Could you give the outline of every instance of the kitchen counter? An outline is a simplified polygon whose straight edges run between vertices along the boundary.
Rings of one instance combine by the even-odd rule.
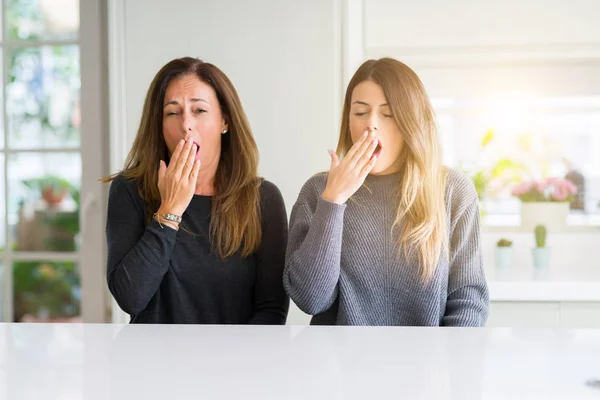
[[[36,399],[201,399],[372,399],[395,398],[420,399],[596,399],[600,397],[596,379],[600,379],[600,330],[563,330],[491,329],[350,327],[118,325],[0,324],[0,398],[13,400]]]
[[[517,266],[506,268],[491,267],[486,269],[486,277],[488,281],[491,301],[573,301],[600,302],[600,266],[566,266],[544,269],[536,269],[531,266]]]

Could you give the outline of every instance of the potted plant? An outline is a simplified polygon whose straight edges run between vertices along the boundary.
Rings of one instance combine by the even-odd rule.
[[[512,190],[512,195],[518,198],[521,202],[521,225],[524,230],[529,230],[533,229],[538,225],[543,225],[549,229],[555,231],[565,229],[570,207],[570,203],[575,200],[575,195],[577,192],[577,187],[569,180],[557,178],[550,178],[542,180],[522,182]]]
[[[38,178],[28,179],[21,182],[33,192],[38,192],[40,196],[49,207],[57,207],[65,198],[69,194],[73,195],[73,192],[77,190],[70,182],[63,178],[56,176],[51,175]]]
[[[497,243],[495,250],[495,266],[499,268],[504,268],[512,266],[513,252],[512,245],[512,241],[508,240],[509,239],[501,238]]]
[[[534,233],[535,237],[536,247],[532,249],[534,267],[538,268],[545,268],[549,266],[550,250],[546,245],[547,233],[547,229],[544,225],[539,225],[535,227]]]

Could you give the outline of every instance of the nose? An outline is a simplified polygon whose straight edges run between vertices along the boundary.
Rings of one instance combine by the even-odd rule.
[[[369,122],[367,128],[370,131],[368,132],[373,132],[377,133],[378,131],[378,121],[374,118],[373,118],[369,120]]]
[[[184,133],[184,135],[189,135],[193,130],[195,121],[191,114],[188,112],[184,112],[183,115],[182,126]]]
[[[377,133],[379,126],[379,118],[377,114],[378,113],[372,113],[369,117],[367,129],[371,132],[375,132]]]

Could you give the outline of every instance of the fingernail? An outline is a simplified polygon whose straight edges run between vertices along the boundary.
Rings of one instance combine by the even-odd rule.
[[[363,137],[366,137],[368,135],[369,131],[367,130],[363,133]]]

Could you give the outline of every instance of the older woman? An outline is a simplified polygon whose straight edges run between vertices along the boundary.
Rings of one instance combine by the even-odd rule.
[[[258,150],[236,90],[225,74],[213,65],[194,58],[182,58],[170,61],[156,75],[148,90],[138,132],[123,171],[106,179],[111,181],[107,217],[106,233],[108,252],[107,279],[110,291],[121,308],[130,315],[132,323],[285,324],[289,301],[282,284],[287,238],[287,216],[281,193],[274,184],[257,176]]]

